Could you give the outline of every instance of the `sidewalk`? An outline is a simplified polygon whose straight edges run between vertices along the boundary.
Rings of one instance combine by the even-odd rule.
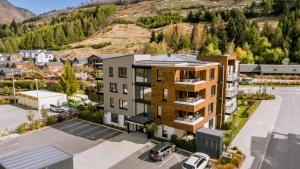
[[[256,168],[265,152],[268,144],[262,141],[258,141],[262,138],[267,139],[269,132],[272,132],[278,117],[282,99],[280,96],[276,96],[275,100],[266,101],[262,101],[256,112],[252,115],[248,121],[239,133],[232,142],[231,146],[236,146],[246,155],[246,159],[243,164],[242,169],[249,169]]]

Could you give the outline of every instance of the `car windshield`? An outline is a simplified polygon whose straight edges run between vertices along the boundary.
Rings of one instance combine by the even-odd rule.
[[[191,164],[184,163],[183,166],[185,169],[195,169],[195,166],[189,165]]]

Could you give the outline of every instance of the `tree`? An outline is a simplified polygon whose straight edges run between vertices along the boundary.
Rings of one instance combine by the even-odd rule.
[[[187,35],[183,37],[182,42],[181,49],[190,49],[191,45],[190,39],[189,36],[187,36]]]
[[[161,43],[164,39],[164,35],[162,31],[159,31],[161,32],[157,35],[156,39],[156,43]]]
[[[169,50],[168,46],[165,41],[162,42],[158,44],[156,43],[150,43],[146,45],[145,49],[145,53],[148,54],[156,55],[159,54],[167,54]]]
[[[272,10],[272,0],[264,0],[263,5],[263,11],[262,12],[264,16],[268,15]]]
[[[42,37],[40,33],[37,33],[35,37],[35,39],[33,44],[33,48],[36,49],[43,49],[44,47],[44,42]]]
[[[180,29],[177,25],[175,26],[174,26],[171,38],[170,46],[176,51],[178,51],[178,50],[180,46],[180,42],[182,35],[180,30],[178,29]]]
[[[206,55],[219,55],[223,53],[218,49],[218,48],[214,46],[215,45],[211,43],[204,49],[203,54]]]
[[[250,47],[246,42],[243,47],[243,48],[238,47],[236,50],[236,55],[238,59],[238,61],[239,59],[241,63],[246,64],[254,63],[254,59],[253,54],[250,49]]]
[[[151,32],[150,43],[152,42],[156,42],[157,38],[156,39],[156,35],[154,31]]]
[[[62,46],[66,44],[67,42],[66,36],[63,30],[62,25],[58,25],[55,30],[55,35],[56,45],[58,46]]]
[[[281,64],[283,59],[287,57],[288,53],[284,52],[281,48],[275,48],[271,49],[265,49],[267,50],[263,53],[263,57],[265,61],[265,63],[270,64]]]
[[[271,39],[273,32],[272,28],[268,22],[265,22],[263,26],[263,28],[261,34],[263,36],[268,37],[266,38]]]
[[[193,27],[191,39],[191,44],[193,49],[197,51],[201,49],[205,41],[206,32],[206,28],[204,28],[199,24],[195,24]]]
[[[65,93],[69,96],[78,91],[79,87],[79,85],[76,77],[75,74],[74,70],[69,61],[66,61],[65,63],[64,70],[63,74],[60,77],[58,85],[58,91]]]

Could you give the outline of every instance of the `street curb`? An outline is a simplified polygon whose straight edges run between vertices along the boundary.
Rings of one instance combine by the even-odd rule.
[[[176,150],[177,149],[184,152],[188,154],[194,154],[192,152],[179,148],[176,146]],[[148,139],[151,141],[155,143],[162,143],[162,142],[152,139]]]

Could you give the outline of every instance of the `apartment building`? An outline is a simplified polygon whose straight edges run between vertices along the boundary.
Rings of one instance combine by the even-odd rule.
[[[226,108],[226,87],[237,87],[234,80],[229,78],[237,71],[237,64],[233,57],[223,56],[228,59],[225,65],[222,59],[214,61],[204,58],[199,59],[195,56],[189,55],[172,54],[168,55],[153,56],[147,55],[115,55],[106,58],[102,58],[101,66],[103,71],[103,89],[97,91],[103,94],[104,101],[103,106],[105,114],[104,121],[105,123],[124,128],[127,127],[129,131],[140,131],[145,132],[145,127],[147,123],[154,122],[158,124],[158,130],[155,136],[169,139],[174,134],[181,136],[194,132],[202,127],[215,128],[218,122],[224,121],[225,112],[221,112],[221,107]],[[219,73],[227,75],[222,76]],[[226,81],[225,85],[222,81]],[[222,73],[224,71],[229,73]]]

